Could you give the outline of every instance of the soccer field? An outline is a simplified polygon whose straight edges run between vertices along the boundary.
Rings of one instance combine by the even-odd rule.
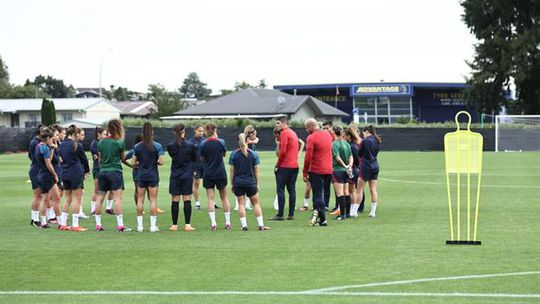
[[[241,232],[237,213],[232,212],[233,231],[225,230],[222,210],[217,210],[218,230],[212,233],[206,210],[194,210],[192,224],[197,230],[191,233],[167,231],[170,221],[170,197],[168,193],[169,157],[160,169],[161,182],[159,206],[167,212],[158,218],[161,233],[118,233],[114,231],[115,217],[103,214],[105,232],[99,233],[90,230],[82,233],[37,229],[29,225],[31,190],[27,182],[28,160],[25,154],[0,155],[1,220],[0,225],[0,303],[154,303],[265,303],[272,302],[295,303],[424,303],[443,302],[447,303],[540,302],[540,290],[540,153],[485,153],[478,237],[482,246],[446,246],[449,232],[444,156],[442,152],[380,152],[379,206],[376,219],[369,219],[366,212],[358,218],[340,222],[330,220],[328,227],[307,227],[308,212],[297,212],[295,221],[273,222],[265,220],[271,231],[257,231],[254,213],[247,211],[251,231]],[[275,215],[272,205],[275,193],[273,171],[275,156],[270,152],[261,152],[261,196],[265,219]],[[134,227],[136,223],[131,172],[125,168],[126,183],[124,220],[127,226]],[[84,206],[88,215],[92,183],[87,179]],[[299,176],[297,187],[297,206],[301,206],[304,184]],[[83,227],[94,228],[94,219],[80,220]],[[150,227],[147,211],[144,228]],[[205,207],[207,197],[204,193],[201,201]],[[369,193],[366,208],[369,212]],[[180,225],[184,221],[181,210]]]

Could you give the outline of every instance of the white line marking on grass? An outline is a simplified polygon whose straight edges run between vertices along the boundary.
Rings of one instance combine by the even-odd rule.
[[[435,185],[439,186],[442,185],[446,186],[446,183],[438,182],[419,181],[409,180],[405,180],[393,179],[383,178],[379,177],[378,179],[382,181],[383,181],[412,184],[427,185]],[[498,185],[482,184],[481,187],[486,187],[507,188],[517,188],[536,189],[540,189],[540,186],[524,185]],[[456,184],[451,184],[452,186],[456,186]]]
[[[540,294],[517,294],[495,293],[433,293],[411,292],[311,292],[307,293],[302,291],[295,292],[263,291],[0,291],[0,296],[7,295],[14,295],[18,296],[31,295],[85,295],[94,296],[113,295],[136,296],[140,295],[169,296],[178,296],[185,295],[194,296],[201,295],[205,296],[212,295],[237,295],[266,296],[294,296],[298,295],[309,296],[363,296],[386,297],[471,297],[494,298],[540,298]]]
[[[498,277],[515,276],[537,275],[540,274],[540,271],[528,271],[526,272],[500,273],[491,274],[471,275],[455,276],[447,277],[429,278],[406,280],[383,282],[368,283],[355,285],[336,286],[336,287],[325,288],[310,290],[304,291],[308,293],[315,292],[323,292],[323,293],[354,288],[378,287],[380,286],[399,285],[410,284],[428,282],[445,281],[452,280],[461,280]]]

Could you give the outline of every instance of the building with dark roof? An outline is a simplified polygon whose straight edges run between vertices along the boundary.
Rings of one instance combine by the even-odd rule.
[[[436,122],[453,121],[456,113],[462,110],[467,110],[473,115],[473,120],[478,121],[475,109],[465,104],[464,92],[467,87],[466,83],[440,83],[406,82],[392,83],[381,82],[377,83],[344,83],[301,85],[275,85],[274,89],[293,94],[310,95],[351,115],[343,118],[344,121],[349,122],[355,117],[362,122],[380,124],[395,124],[399,118],[406,118],[423,122]]]
[[[115,102],[112,104],[121,111],[120,116],[122,119],[127,118],[149,118],[151,114],[156,113],[158,109],[154,103],[150,101],[121,101],[119,102]]]
[[[262,119],[286,116],[291,120],[302,121],[308,118],[313,117],[319,120],[336,120],[348,116],[348,114],[327,104],[312,96],[300,95],[292,95],[276,90],[250,88],[217,98],[200,105],[195,106],[175,113],[175,116],[161,117],[163,119],[215,118],[255,118]]]

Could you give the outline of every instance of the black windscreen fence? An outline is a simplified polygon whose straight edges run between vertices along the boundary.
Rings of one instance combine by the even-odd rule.
[[[425,128],[381,128],[376,130],[382,138],[383,142],[381,148],[384,151],[443,151],[444,147],[443,142],[444,134],[455,131],[455,129]],[[28,150],[28,144],[35,130],[23,128],[0,128],[0,153],[26,151]],[[271,151],[276,149],[276,145],[273,137],[273,130],[270,128],[262,128],[257,130],[260,141],[257,145],[257,150],[264,151]],[[227,149],[232,150],[237,148],[238,134],[244,130],[241,128],[222,128],[218,130],[218,136],[226,141]],[[168,143],[175,140],[173,131],[169,128],[154,128],[154,140],[162,144],[165,148]],[[472,130],[482,134],[484,138],[484,151],[494,151],[495,147],[495,135],[494,129],[482,129],[480,130]],[[512,138],[521,142],[527,142],[528,138],[538,138],[540,135],[540,129],[524,131],[512,134]],[[133,146],[135,136],[142,132],[142,128],[130,127],[126,129],[126,146],[129,150]],[[94,133],[94,129],[85,129],[86,138],[83,144],[86,150],[88,150],[93,139]],[[305,140],[308,134],[304,129],[296,128],[295,131],[301,139]],[[194,132],[192,128],[186,128],[186,139],[192,138]],[[540,150],[540,146],[531,146],[535,150]],[[524,151],[529,149],[522,148]]]

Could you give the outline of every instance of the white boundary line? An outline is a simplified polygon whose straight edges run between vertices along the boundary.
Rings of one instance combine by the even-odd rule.
[[[438,281],[459,280],[474,279],[485,278],[502,277],[511,276],[516,276],[535,275],[540,274],[540,271],[529,271],[525,272],[501,273],[489,274],[473,275],[455,276],[447,277],[429,278],[406,280],[393,281],[385,282],[380,282],[370,283],[355,285],[349,285],[318,289],[310,290],[305,291],[308,292],[327,292],[339,290],[343,290],[353,288],[360,288],[373,287],[394,285],[415,284],[413,283],[434,282]]]
[[[371,283],[356,285],[340,286],[328,288],[302,291],[72,291],[0,291],[0,296],[8,296],[13,295],[17,296],[30,295],[92,295],[96,296],[107,295],[125,295],[129,296],[140,295],[176,296],[181,295],[242,295],[275,296],[315,295],[324,296],[357,296],[396,297],[460,297],[493,298],[540,298],[540,294],[519,294],[497,293],[462,293],[458,292],[454,293],[408,292],[354,292],[336,291],[346,289],[408,284],[452,280],[475,279],[484,278],[533,275],[540,274],[540,271],[530,271],[526,272],[502,273],[458,276],[420,279],[382,282]]]
[[[378,179],[382,181],[393,182],[402,183],[413,184],[434,185],[440,186],[441,185],[446,185],[446,183],[444,183],[421,181],[405,180],[393,179],[383,178],[379,177]],[[540,186],[524,185],[498,185],[482,184],[481,187],[485,187],[506,188],[516,188],[521,189],[519,188],[534,189],[540,189]],[[452,184],[450,185],[456,186],[456,184]]]

